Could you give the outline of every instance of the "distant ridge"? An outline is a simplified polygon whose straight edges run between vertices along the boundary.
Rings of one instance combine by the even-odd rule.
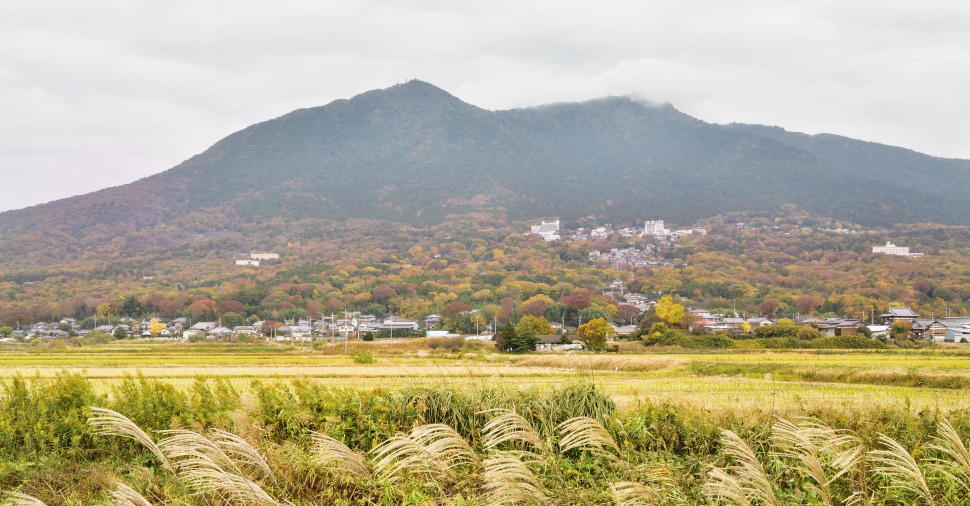
[[[298,110],[229,135],[204,152],[164,172],[129,184],[0,215],[0,254],[41,263],[61,261],[58,254],[43,251],[54,243],[84,252],[119,239],[141,248],[176,244],[206,234],[206,226],[223,228],[275,220],[370,218],[419,225],[437,223],[454,214],[483,213],[504,221],[558,215],[566,221],[593,214],[618,222],[653,217],[682,223],[734,211],[770,212],[790,203],[817,214],[871,226],[913,222],[970,224],[970,161],[936,158],[905,149],[825,134],[811,136],[759,125],[713,125],[687,115],[668,105],[651,105],[625,96],[491,112],[467,103],[429,83],[416,80],[320,106]]]

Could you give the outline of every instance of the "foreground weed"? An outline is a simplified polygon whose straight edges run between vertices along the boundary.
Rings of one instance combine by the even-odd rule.
[[[482,428],[484,448],[488,450],[495,449],[507,443],[521,450],[544,451],[546,448],[542,438],[538,432],[524,417],[509,409],[492,409],[478,413],[495,415]]]
[[[152,506],[152,504],[142,495],[124,483],[117,482],[114,489],[109,493],[116,506]]]
[[[733,431],[726,430],[722,432],[721,442],[724,454],[733,460],[733,464],[726,468],[712,468],[708,473],[708,479],[704,484],[704,491],[708,496],[717,500],[727,500],[736,504],[746,505],[756,502],[773,506],[778,506],[780,503],[775,493],[774,486],[770,477],[750,446]]]
[[[314,432],[313,437],[313,462],[321,466],[353,476],[368,481],[372,480],[372,471],[364,456],[352,450],[343,443],[327,435]]]
[[[581,416],[572,418],[560,424],[558,428],[561,436],[558,444],[562,454],[574,449],[586,451],[615,460],[620,451],[619,447],[612,436],[598,420]]]
[[[549,502],[544,490],[537,477],[519,457],[509,452],[500,452],[485,460],[483,474],[484,486],[488,505],[495,506],[518,504],[545,504]]]
[[[0,505],[7,506],[48,506],[44,502],[32,496],[17,492],[5,492],[2,497],[3,501]]]
[[[164,454],[152,438],[133,422],[122,414],[103,408],[93,407],[89,409],[93,416],[89,417],[88,422],[94,429],[94,433],[98,435],[108,435],[131,439],[141,444],[153,453],[166,469],[172,470],[172,467]]]
[[[895,440],[881,433],[879,440],[884,449],[874,450],[869,453],[869,460],[875,464],[875,471],[887,478],[887,488],[900,490],[910,494],[930,504],[935,504],[925,476],[915,459],[909,451]]]

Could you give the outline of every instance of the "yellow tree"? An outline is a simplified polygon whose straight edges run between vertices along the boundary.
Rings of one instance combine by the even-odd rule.
[[[555,334],[555,331],[549,322],[543,317],[539,317],[531,315],[524,315],[519,321],[515,328],[518,335],[529,335],[536,336],[551,335]]]
[[[580,326],[577,330],[577,334],[580,339],[588,349],[598,350],[604,348],[608,338],[615,336],[615,331],[604,318],[596,318]]]
[[[156,336],[160,335],[160,332],[166,327],[163,323],[156,318],[152,318],[149,323],[149,328],[151,336]]]
[[[110,303],[106,302],[105,303],[99,304],[96,308],[96,315],[103,318],[111,316],[113,313],[113,309]]]
[[[685,316],[685,310],[684,306],[675,302],[671,296],[663,296],[658,300],[655,310],[657,316],[662,320],[672,325],[677,324],[683,321]]]

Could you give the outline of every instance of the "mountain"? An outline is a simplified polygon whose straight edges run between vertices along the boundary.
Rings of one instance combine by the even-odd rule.
[[[65,249],[75,256],[91,255],[104,248],[141,249],[170,246],[248,224],[285,223],[291,220],[369,218],[419,226],[441,222],[453,215],[476,213],[507,221],[549,216],[570,220],[593,214],[618,223],[658,217],[680,224],[733,211],[770,212],[790,203],[823,216],[874,226],[911,222],[970,224],[970,161],[938,158],[903,149],[826,134],[812,136],[759,125],[710,124],[680,112],[670,105],[654,105],[623,96],[494,112],[471,105],[430,84],[414,81],[317,107],[301,109],[229,135],[204,152],[164,172],[133,183],[0,215],[0,256],[42,264],[63,261]]]

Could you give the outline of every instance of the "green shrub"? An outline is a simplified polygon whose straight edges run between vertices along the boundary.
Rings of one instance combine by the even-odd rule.
[[[809,342],[810,348],[823,349],[885,349],[886,345],[880,341],[868,338],[862,335],[850,335],[848,336],[826,337],[815,339]]]
[[[28,380],[18,375],[4,382],[0,399],[0,454],[8,457],[0,460],[14,459],[23,460],[30,457],[63,455],[86,451],[93,443],[87,423],[87,407],[104,403],[104,398],[96,394],[88,381],[78,374],[59,373],[52,378],[35,378]]]
[[[734,340],[725,335],[717,334],[706,334],[702,335],[684,335],[677,339],[676,344],[685,348],[692,349],[720,349],[731,348],[734,344]]]
[[[792,337],[772,337],[774,338],[753,339],[749,341],[755,347],[763,349],[800,349],[811,348],[810,342]]]
[[[362,352],[355,353],[351,355],[353,362],[357,364],[372,364],[378,362],[370,351],[360,351]]]
[[[753,337],[758,339],[775,338],[790,338],[804,340],[816,339],[822,337],[818,330],[810,327],[792,324],[793,323],[776,323],[757,328],[753,333]]]

